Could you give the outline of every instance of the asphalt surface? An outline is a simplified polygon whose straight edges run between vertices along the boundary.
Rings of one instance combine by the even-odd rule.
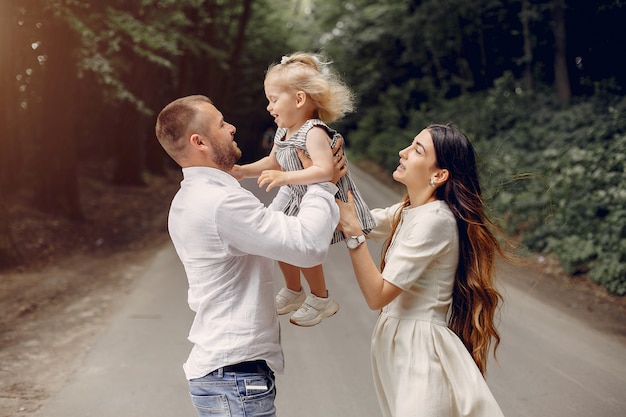
[[[146,266],[145,271],[84,359],[80,368],[68,381],[67,385],[37,413],[36,417],[194,417],[195,413],[188,396],[182,365],[191,347],[186,337],[193,316],[186,303],[186,278],[172,247],[168,244],[163,247]],[[506,299],[500,328],[502,337],[497,362],[490,362],[487,380],[506,417],[623,417],[626,413],[626,347],[622,341],[610,335],[599,332],[547,305],[505,279],[502,291]],[[277,407],[279,417],[374,417],[380,415],[373,387],[369,362],[369,342],[377,313],[369,310],[363,300],[351,268],[347,249],[340,244],[332,247],[324,266],[330,292],[341,305],[338,314],[311,328],[302,328],[289,324],[287,315],[281,317],[282,337],[287,370],[277,378]],[[356,168],[351,169],[369,207],[385,206],[397,201],[400,197]],[[277,267],[274,279],[278,290],[283,283]],[[380,246],[369,245],[373,255],[378,257]],[[257,191],[254,181],[245,181],[247,187]],[[273,195],[258,191],[265,202]]]

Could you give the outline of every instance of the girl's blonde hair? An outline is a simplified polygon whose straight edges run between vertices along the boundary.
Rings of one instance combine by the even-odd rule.
[[[268,69],[265,79],[266,84],[270,79],[272,83],[293,91],[303,91],[315,104],[316,112],[315,116],[325,123],[331,123],[341,118],[354,110],[354,95],[348,86],[344,84],[337,74],[330,67],[331,62],[325,60],[321,55],[301,52],[297,52],[288,56],[283,56],[281,62],[272,64]]]

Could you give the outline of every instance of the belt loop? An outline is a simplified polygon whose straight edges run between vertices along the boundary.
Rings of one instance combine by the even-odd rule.
[[[219,367],[217,371],[218,375],[216,375],[220,378],[223,378],[224,376],[224,371],[223,367]]]

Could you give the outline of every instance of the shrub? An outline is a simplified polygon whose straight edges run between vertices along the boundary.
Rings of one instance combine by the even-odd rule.
[[[350,137],[357,138],[363,149],[353,151],[367,155],[390,171],[397,165],[397,151],[407,144],[423,127],[432,122],[450,122],[461,127],[475,145],[486,198],[493,214],[502,221],[507,233],[521,237],[530,250],[557,256],[565,271],[572,274],[586,274],[613,294],[626,295],[626,97],[610,96],[605,92],[589,98],[581,99],[565,107],[553,101],[551,94],[536,94],[530,102],[511,74],[505,74],[489,92],[463,95],[452,100],[436,102],[411,111],[401,110],[402,100],[392,105],[389,100],[384,108],[370,109]],[[388,96],[397,98],[401,95],[397,92]]]

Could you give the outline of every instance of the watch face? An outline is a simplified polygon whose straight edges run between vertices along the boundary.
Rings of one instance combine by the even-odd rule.
[[[349,249],[353,249],[357,248],[360,244],[364,242],[365,240],[364,236],[352,236],[347,239],[346,244]]]

